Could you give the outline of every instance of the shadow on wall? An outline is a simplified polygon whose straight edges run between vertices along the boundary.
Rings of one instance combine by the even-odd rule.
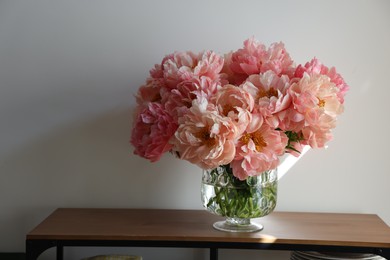
[[[24,235],[54,209],[58,207],[106,207],[173,208],[190,208],[200,206],[199,186],[192,183],[200,183],[200,174],[182,174],[187,171],[200,171],[196,168],[192,168],[188,163],[166,156],[159,162],[153,164],[132,154],[132,149],[129,142],[132,113],[128,110],[116,110],[107,113],[93,120],[65,126],[54,132],[41,137],[26,145],[20,150],[2,161],[0,166],[1,170],[0,193],[1,198],[0,229],[0,241],[9,241],[4,244],[18,242],[18,247],[9,244],[8,248],[20,248],[24,243]],[[189,182],[182,185],[172,185],[176,182]],[[184,196],[177,196],[179,191]],[[176,164],[169,163],[174,159]],[[11,236],[18,236],[14,240]]]

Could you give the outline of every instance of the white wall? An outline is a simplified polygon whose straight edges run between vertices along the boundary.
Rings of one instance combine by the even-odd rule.
[[[242,47],[242,41],[252,35],[267,44],[282,40],[296,63],[303,63],[315,56],[329,66],[335,66],[352,88],[346,97],[346,108],[334,133],[335,137],[327,150],[311,151],[281,180],[277,211],[294,211],[375,213],[390,225],[390,196],[389,123],[390,15],[390,1],[313,1],[309,0],[289,1],[176,1],[172,0],[100,1],[1,0],[0,6],[0,251],[24,251],[25,234],[57,207],[128,207],[201,209],[199,193],[200,169],[166,155],[161,161],[154,164],[133,155],[128,143],[131,123],[131,110],[134,104],[133,94],[144,81],[150,68],[167,54],[177,50],[201,51],[208,48],[222,53]],[[206,251],[189,249],[135,249],[122,249],[132,253],[142,253],[148,259],[202,259]],[[288,259],[288,252],[237,251],[222,251],[220,259],[255,259],[261,254],[267,259]],[[70,249],[67,255],[68,260],[109,249]],[[50,259],[53,252],[49,250],[41,259]]]

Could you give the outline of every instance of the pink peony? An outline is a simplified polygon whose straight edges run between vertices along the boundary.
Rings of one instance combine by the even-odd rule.
[[[297,112],[294,108],[294,104],[292,102],[289,107],[285,110],[279,112],[275,114],[271,117],[267,119],[267,123],[272,126],[273,126],[277,125],[281,130],[286,131],[300,132],[302,130],[304,123],[304,115],[301,115],[303,114]]]
[[[324,127],[319,126],[321,125],[308,125],[310,126],[305,126],[302,131],[302,132],[304,139],[301,143],[303,145],[310,145],[310,147],[315,148],[321,148],[325,147],[326,143],[330,141],[333,137],[331,131],[331,129]],[[330,120],[332,120],[329,118],[324,118]],[[330,122],[330,124],[332,123],[334,122]],[[324,121],[324,119],[321,120]]]
[[[224,65],[224,58],[214,52],[210,51],[205,51],[201,56],[197,65],[194,69],[194,75],[197,77],[207,77],[214,81],[219,81],[220,79],[220,73]]]
[[[162,91],[162,103],[167,111],[176,119],[184,115],[192,105],[193,100],[203,96],[211,100],[216,94],[219,87],[218,82],[214,81],[207,77],[203,76],[199,78],[192,78],[188,80],[180,82],[174,89]]]
[[[249,75],[256,74],[260,73],[263,60],[266,56],[266,46],[256,41],[253,37],[244,41],[244,48],[238,50],[226,56],[226,70],[230,75],[230,82],[237,84],[241,84]]]
[[[242,84],[248,76],[265,72],[269,70],[273,71],[275,74],[280,75],[285,74],[290,77],[294,74],[295,68],[293,62],[285,48],[283,43],[273,43],[268,49],[262,44],[258,42],[253,37],[244,42],[244,48],[229,54],[225,57],[226,61],[226,64],[223,71],[228,74],[231,82],[235,84]]]
[[[162,88],[162,85],[160,80],[152,78],[148,78],[146,84],[140,87],[136,96],[136,98],[138,105],[143,106],[150,102],[159,102],[161,99],[161,94],[160,92]]]
[[[173,150],[177,153],[180,158],[188,161],[199,166],[204,169],[209,169],[230,163],[234,159],[235,151],[234,141],[237,131],[235,125],[228,117],[223,117],[217,113],[216,109],[211,110],[206,98],[202,98],[194,101],[189,113],[183,116],[179,121],[179,127],[172,142],[174,146]]]
[[[222,115],[229,117],[236,126],[238,130],[239,135],[245,131],[249,123],[252,119],[251,113],[253,109],[254,105],[254,101],[252,96],[248,92],[241,88],[237,87],[233,85],[225,85],[219,92],[217,96],[216,104],[219,111]]]
[[[164,76],[163,67],[161,64],[155,64],[154,68],[149,71],[151,77],[155,79],[163,79]]]
[[[264,124],[254,132],[247,132],[240,138],[236,146],[236,155],[231,164],[234,176],[241,180],[245,180],[247,177],[259,175],[263,172],[277,167],[279,163],[279,156],[283,154],[288,141],[287,137],[283,132],[275,130],[266,124]]]
[[[149,103],[146,107],[137,114],[131,137],[131,143],[135,148],[134,153],[153,162],[159,160],[162,154],[170,150],[173,146],[168,142],[174,134],[178,126],[173,119],[163,108],[161,104],[157,103]]]
[[[263,63],[261,68],[261,72],[265,72],[269,70],[273,71],[274,73],[278,75],[283,75],[281,74],[287,75],[290,77],[294,76],[293,75],[295,70],[295,66],[289,54],[286,50],[283,43],[279,42],[281,43],[275,43],[271,44],[271,45],[267,51],[267,55],[264,58]]]
[[[163,68],[163,73],[166,85],[170,89],[175,88],[180,83],[184,81],[190,80],[194,78],[208,77],[214,81],[219,81],[219,74],[222,69],[224,63],[224,59],[220,56],[211,51],[207,51],[199,54],[195,54],[191,52],[176,52],[168,56],[164,59],[162,64]]]
[[[289,79],[286,75],[280,77],[272,71],[268,71],[257,75],[251,75],[247,80],[242,86],[242,88],[250,93],[255,100],[255,104],[254,111],[263,115],[268,123],[274,128],[278,128],[280,123],[277,114],[282,111],[287,109],[291,103],[291,98],[287,90],[290,86]]]
[[[297,77],[302,78],[305,72],[311,75],[318,74],[325,75],[329,77],[332,83],[336,84],[336,85],[339,90],[338,94],[337,95],[339,100],[343,105],[344,101],[344,98],[346,93],[349,89],[349,87],[341,76],[341,75],[337,73],[335,68],[334,67],[330,68],[330,69],[321,63],[318,59],[314,58],[309,62],[307,64],[306,62],[305,66],[300,65],[297,67],[294,75]]]
[[[163,73],[167,88],[169,89],[176,88],[177,84],[183,81],[191,79],[193,76],[193,70],[198,62],[198,55],[191,52],[176,52],[172,54],[165,57],[162,63]]]
[[[302,118],[302,132],[307,144],[314,148],[317,147],[323,147],[325,144],[331,137],[329,130],[336,126],[336,117],[343,112],[343,106],[340,102],[337,95],[339,91],[335,84],[331,82],[328,76],[317,74],[311,75],[304,73],[303,77],[297,82],[292,85],[289,91],[297,114],[297,117]]]

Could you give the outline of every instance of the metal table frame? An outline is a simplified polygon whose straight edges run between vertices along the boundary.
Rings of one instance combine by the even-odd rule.
[[[56,247],[56,260],[63,260],[64,252],[64,247],[159,247],[182,248],[208,248],[210,251],[210,260],[218,260],[218,249],[237,249],[270,250],[306,251],[346,252],[353,253],[368,253],[380,255],[387,259],[390,259],[390,249],[386,248],[358,247],[334,246],[310,245],[275,244],[242,243],[211,242],[171,241],[143,241],[93,240],[76,240],[58,241],[36,240],[28,240],[26,243],[26,260],[37,260],[39,255],[49,248]]]

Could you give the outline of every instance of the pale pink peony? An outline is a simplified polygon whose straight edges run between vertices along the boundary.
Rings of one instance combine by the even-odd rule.
[[[276,128],[280,127],[281,120],[277,114],[287,109],[291,104],[291,98],[287,90],[290,86],[289,79],[285,74],[280,77],[273,71],[267,71],[267,72],[255,75],[251,75],[247,80],[242,86],[243,89],[250,93],[255,101],[254,111],[263,115],[267,122],[269,124],[273,127]]]
[[[230,118],[236,126],[238,130],[238,134],[241,135],[246,129],[248,125],[252,120],[251,112],[252,112],[254,105],[254,101],[252,96],[248,92],[241,88],[237,87],[233,85],[225,85],[219,92],[217,96],[216,103],[218,109],[221,114]]]
[[[215,109],[209,109],[213,107],[208,103],[206,98],[202,98],[193,101],[193,105],[187,114],[182,117],[179,121],[180,125],[175,134],[175,138],[172,139],[173,149],[181,159],[187,160],[192,163],[197,165],[204,169],[209,169],[214,168],[220,165],[224,165],[229,163],[233,160],[235,153],[234,141],[236,137],[237,130],[230,118],[219,115]]]
[[[174,134],[178,126],[171,116],[164,110],[161,104],[157,103],[149,103],[146,107],[137,114],[131,137],[131,143],[135,148],[134,153],[153,162],[159,160],[163,153],[171,150],[172,146],[169,141]]]
[[[277,156],[283,155],[288,140],[286,135],[281,131],[274,130],[268,124],[262,124],[262,126],[253,132],[247,132],[240,138],[236,145],[236,155],[234,159],[231,163],[231,168],[232,166],[234,176],[241,180],[245,180],[248,176],[255,176],[259,175],[263,172],[277,167],[279,163],[279,157]]]
[[[313,148],[320,147],[324,147],[325,144],[331,137],[329,130],[336,126],[336,117],[343,112],[343,106],[339,100],[337,95],[339,91],[335,84],[331,82],[329,77],[324,75],[318,74],[310,75],[305,72],[303,76],[298,82],[293,83],[289,91],[297,114],[300,114],[300,118],[302,118],[302,130],[303,136],[307,143]]]
[[[337,95],[340,102],[343,104],[346,93],[349,89],[349,87],[344,80],[341,75],[337,73],[335,68],[331,67],[330,69],[321,63],[318,59],[314,58],[309,62],[304,65],[306,66],[299,65],[296,69],[295,73],[295,77],[302,78],[305,72],[311,75],[318,74],[325,75],[329,77],[332,83],[333,82],[339,89],[339,91]]]

